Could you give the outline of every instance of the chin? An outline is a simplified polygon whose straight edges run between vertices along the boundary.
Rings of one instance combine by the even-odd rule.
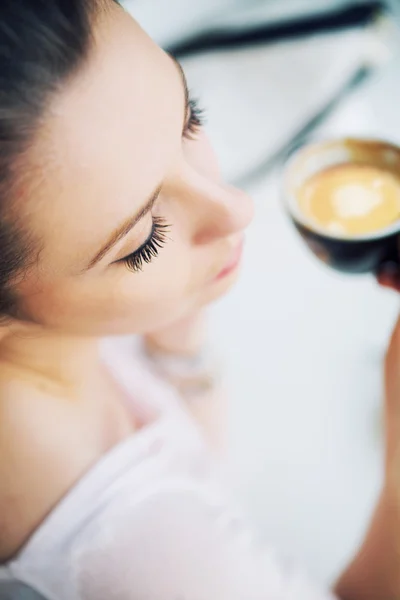
[[[207,305],[221,298],[230,292],[238,280],[240,272],[238,268],[230,274],[222,279],[216,280],[205,290],[204,297],[203,305]]]

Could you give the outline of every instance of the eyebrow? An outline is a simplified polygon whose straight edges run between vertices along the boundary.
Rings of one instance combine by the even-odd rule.
[[[152,209],[161,191],[162,185],[161,183],[151,195],[143,207],[139,211],[139,212],[132,216],[113,232],[109,239],[97,253],[91,261],[85,270],[90,270],[108,254],[112,248],[124,238]],[[177,59],[171,55],[169,55],[177,69],[180,75],[183,87],[185,107],[182,134],[185,130],[187,121],[187,116],[190,106],[190,95],[187,80],[182,67]]]

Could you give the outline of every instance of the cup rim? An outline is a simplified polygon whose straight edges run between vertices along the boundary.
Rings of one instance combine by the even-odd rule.
[[[352,136],[334,137],[324,137],[313,137],[309,141],[306,139],[295,144],[289,149],[284,160],[283,169],[283,175],[281,179],[281,196],[283,196],[283,203],[290,217],[296,222],[307,229],[312,233],[338,242],[353,243],[373,241],[377,241],[391,236],[400,233],[400,211],[398,219],[392,224],[387,227],[371,233],[351,236],[341,236],[328,231],[305,217],[296,204],[296,200],[287,188],[287,179],[289,175],[290,169],[293,169],[296,163],[305,152],[314,149],[315,151],[342,146],[345,144],[378,144],[384,147],[389,151],[395,152],[398,156],[400,166],[400,146],[387,140],[377,138]],[[400,180],[400,170],[399,172],[399,182]]]

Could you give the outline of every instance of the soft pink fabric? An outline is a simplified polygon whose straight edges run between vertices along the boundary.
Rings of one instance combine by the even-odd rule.
[[[19,580],[30,585],[50,600],[333,600],[331,595],[318,590],[297,570],[278,561],[272,551],[255,539],[242,516],[230,506],[217,481],[214,463],[196,427],[187,415],[173,391],[154,378],[140,359],[133,359],[132,340],[122,339],[106,348],[105,355],[115,375],[131,394],[133,411],[149,424],[131,438],[121,443],[104,457],[65,498],[35,534],[17,559],[2,570],[2,577]]]

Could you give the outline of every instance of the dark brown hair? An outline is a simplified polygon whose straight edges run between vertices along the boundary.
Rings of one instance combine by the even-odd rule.
[[[96,10],[107,5],[109,0],[0,0],[0,316],[17,316],[17,297],[13,291],[15,281],[36,259],[38,251],[37,243],[30,239],[29,230],[18,215],[13,202],[16,184],[22,175],[23,157],[32,145],[49,102],[61,85],[79,69],[89,53],[93,20]]]

